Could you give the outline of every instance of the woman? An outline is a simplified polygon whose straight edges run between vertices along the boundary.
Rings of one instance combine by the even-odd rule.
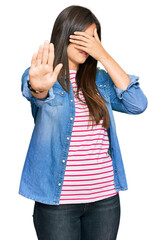
[[[35,201],[33,216],[34,226],[39,240],[103,240],[111,240],[116,239],[120,220],[120,206],[119,191],[127,189],[127,183],[112,110],[130,114],[139,114],[145,111],[147,104],[147,99],[140,87],[137,76],[126,74],[102,46],[101,41],[101,30],[100,23],[91,11],[85,7],[73,5],[66,8],[59,14],[54,24],[50,42],[46,41],[39,48],[38,53],[33,55],[30,68],[26,69],[22,77],[22,93],[30,102],[35,125],[24,165],[20,183],[19,194]],[[96,68],[99,60],[106,70]]]

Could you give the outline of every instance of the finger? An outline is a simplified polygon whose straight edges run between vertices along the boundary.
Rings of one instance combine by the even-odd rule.
[[[86,38],[85,36],[75,35],[70,35],[70,39],[81,40],[87,42],[89,42],[87,41],[91,38]]]
[[[36,67],[37,57],[37,53],[34,53],[32,57],[31,64],[31,68],[32,68]]]
[[[83,36],[89,39],[92,37],[87,33],[85,32],[79,32],[75,31],[74,34],[77,35]]]
[[[79,40],[69,39],[70,42],[76,44],[80,45],[85,47],[87,44],[87,42],[81,41],[80,40],[78,41]]]
[[[49,45],[49,41],[47,39],[44,43],[43,53],[42,64],[47,64],[48,58]]]
[[[71,42],[80,44],[78,43],[80,42],[89,43],[89,39],[86,38],[82,36],[76,36],[72,35],[69,40]]]
[[[78,45],[74,45],[74,48],[87,52],[87,49],[83,46]]]
[[[55,83],[60,72],[63,66],[63,64],[61,63],[57,65],[54,70],[52,75],[52,79],[53,83]]]
[[[48,58],[48,64],[49,66],[53,66],[54,56],[54,47],[53,43],[50,43],[50,50]]]
[[[94,31],[94,36],[97,41],[100,42],[99,36],[98,35],[96,27]]]
[[[41,65],[41,63],[43,52],[43,45],[40,45],[38,52],[37,59],[37,66]]]

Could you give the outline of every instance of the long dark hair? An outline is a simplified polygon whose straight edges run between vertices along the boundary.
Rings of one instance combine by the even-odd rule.
[[[51,37],[50,43],[54,43],[55,55],[53,66],[53,70],[57,64],[62,63],[64,64],[58,76],[57,80],[63,88],[63,89],[69,93],[70,89],[70,79],[69,66],[68,61],[67,48],[69,44],[69,35],[74,34],[74,31],[85,31],[91,24],[95,23],[97,28],[97,32],[101,42],[101,28],[100,23],[91,11],[87,8],[80,6],[76,5],[72,5],[64,9],[58,16],[55,21],[52,32]],[[81,102],[82,101],[79,97],[79,89],[81,89],[85,99],[86,103],[88,106],[91,120],[95,120],[97,125],[103,117],[103,122],[102,126],[109,129],[109,116],[107,108],[105,104],[105,99],[101,95],[97,88],[96,82],[97,66],[97,60],[89,55],[85,62],[83,64],[79,64],[79,67],[76,74],[76,80],[78,88],[77,91],[77,96]]]

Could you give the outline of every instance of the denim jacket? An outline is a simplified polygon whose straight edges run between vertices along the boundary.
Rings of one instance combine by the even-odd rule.
[[[40,202],[53,205],[59,205],[60,198],[62,189],[70,142],[75,116],[75,106],[73,90],[71,83],[70,84],[70,91],[68,94],[57,81],[49,91],[48,97],[44,99],[39,99],[33,96],[27,86],[27,81],[29,78],[29,66],[22,75],[21,89],[23,96],[30,101],[32,115],[34,119],[34,127],[22,172],[19,189],[19,194],[27,198]],[[97,68],[96,83],[97,87],[101,94],[107,102],[106,104],[110,119],[110,126],[107,130],[109,139],[109,148],[108,152],[112,158],[113,166],[115,187],[116,191],[124,190],[128,189],[124,167],[117,135],[115,123],[113,114],[113,110],[129,114],[139,114],[145,111],[148,103],[147,98],[144,94],[139,85],[139,77],[134,75],[128,75],[130,79],[130,82],[127,89],[123,90],[116,87],[108,73],[104,69]]]

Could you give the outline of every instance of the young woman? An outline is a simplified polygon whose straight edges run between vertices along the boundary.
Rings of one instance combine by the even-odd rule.
[[[35,201],[34,205],[33,220],[38,239],[43,240],[116,240],[120,219],[120,206],[119,191],[127,189],[127,183],[112,110],[130,114],[139,114],[145,111],[147,104],[147,99],[139,85],[139,76],[126,74],[108,53],[101,44],[101,30],[100,23],[90,10],[81,6],[73,5],[64,9],[57,18],[54,24],[50,42],[46,41],[39,48],[38,53],[33,55],[31,65],[24,73],[22,77],[22,93],[30,102],[35,125],[25,161],[20,183],[19,194]],[[106,70],[97,68],[97,61],[101,62]]]

